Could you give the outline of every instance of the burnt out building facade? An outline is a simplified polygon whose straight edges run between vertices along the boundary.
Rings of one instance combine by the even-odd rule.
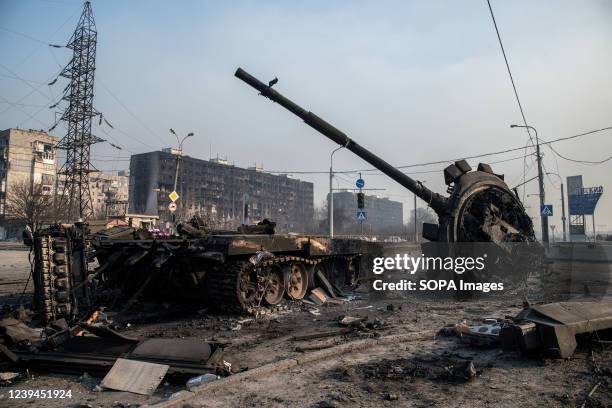
[[[221,159],[204,160],[181,155],[176,190],[179,196],[175,213],[177,222],[198,214],[214,228],[233,229],[243,222],[244,209],[248,207],[248,216],[251,223],[260,221],[266,218],[277,222],[277,232],[305,232],[313,222],[314,210],[313,184],[281,175],[275,175],[264,172],[258,168],[241,169]],[[134,155],[130,159],[129,212],[143,214],[158,215],[160,228],[171,229],[172,214],[168,207],[171,202],[169,195],[173,190],[178,152],[169,149]]]

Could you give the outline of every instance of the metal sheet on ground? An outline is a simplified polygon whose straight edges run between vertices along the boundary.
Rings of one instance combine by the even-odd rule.
[[[200,340],[188,339],[173,339],[155,338],[145,340],[138,345],[130,354],[130,358],[151,359],[181,361],[185,361],[197,364],[205,363],[211,355],[212,350],[210,344]]]
[[[612,302],[606,301],[598,302],[562,302],[533,306],[532,309],[541,315],[567,326],[571,326],[576,334],[590,331],[601,330],[612,327]],[[533,321],[540,321],[534,316],[530,315],[528,318]]]
[[[124,359],[117,359],[112,368],[102,381],[101,385],[106,388],[130,392],[145,395],[152,395],[159,385],[168,370],[171,366]]]

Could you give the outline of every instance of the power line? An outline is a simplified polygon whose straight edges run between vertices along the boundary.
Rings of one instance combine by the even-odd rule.
[[[553,152],[554,153],[561,158],[568,161],[585,164],[589,164],[593,165],[602,164],[608,161],[612,160],[612,156],[609,156],[608,158],[598,161],[579,160],[570,158],[562,155],[556,150],[551,146],[549,146]]]
[[[28,119],[20,123],[19,127],[21,127],[25,122],[29,120],[34,119],[44,126],[45,128],[46,124],[39,120],[34,117],[40,112],[40,110],[34,114],[30,114],[27,112],[21,107],[16,104],[12,104],[5,98],[1,95],[0,94],[0,98],[1,98],[7,103],[8,103],[21,112],[27,116],[28,116]],[[41,108],[44,109],[44,108],[45,107]]]
[[[12,30],[5,27],[0,26],[0,30],[2,30],[31,40],[40,43],[47,45],[51,45],[50,44],[42,40],[33,37],[23,33]]]
[[[607,126],[609,127],[605,127],[589,131],[574,135],[560,138],[554,139],[550,141],[545,141],[543,140],[541,144],[546,145],[547,145],[561,141],[569,140],[588,135],[608,130],[612,130],[612,126]]]
[[[47,84],[47,82],[43,82],[32,80],[30,80],[13,76],[14,75],[0,74],[0,77],[3,77],[11,79],[19,80],[36,84],[43,85]]]
[[[80,8],[78,8],[49,36],[50,39],[54,37],[80,10]],[[16,66],[20,66],[33,56],[40,47],[41,46],[36,46],[28,55],[19,62]],[[48,42],[44,44],[48,45]]]
[[[4,98],[3,97],[4,101],[2,102],[0,102],[0,103],[7,104],[11,105],[15,107],[21,107],[36,108],[47,107],[47,105],[29,104],[18,103],[12,102]]]
[[[136,116],[118,97],[105,85],[103,81],[99,80],[99,82],[102,86],[110,95],[114,99],[122,106],[125,111],[129,114],[144,128],[151,134],[155,136],[162,142],[162,147],[166,142],[164,140],[146,125],[146,123]]]
[[[532,138],[526,119],[522,105],[520,100],[515,82],[511,71],[506,53],[503,44],[490,1],[491,0],[487,0],[487,2],[500,46],[504,59],[507,70],[514,92],[518,105],[525,127],[531,141],[532,145],[535,145]]]
[[[113,125],[113,130],[115,130],[125,136],[129,139],[132,139],[141,144],[154,150],[157,150],[157,147],[151,145],[147,143],[146,143],[132,135],[131,135],[119,128],[115,125]],[[108,135],[107,131],[104,133]],[[129,153],[135,153],[133,152],[129,151],[131,152]],[[126,150],[130,151],[127,149],[126,149]]]
[[[511,148],[503,150],[475,155],[450,159],[427,162],[407,165],[395,166],[400,169],[404,168],[421,167],[434,164],[438,164],[451,163],[460,160],[465,160],[503,154],[525,149],[524,145],[516,148]],[[559,138],[548,141],[541,140],[540,145],[550,145],[559,142],[573,139],[608,130],[612,130],[612,126],[608,126],[574,135]],[[276,171],[264,171],[269,173],[290,174],[329,174],[329,171]],[[353,173],[378,171],[378,169],[371,168],[369,169],[360,169],[352,170],[334,171],[335,174],[340,173]],[[531,153],[530,154],[519,156],[511,160],[532,156],[536,153]]]
[[[13,75],[14,75],[14,77],[22,82],[32,89],[32,92],[31,92],[25,97],[17,101],[20,102],[28,96],[32,94],[33,92],[37,92],[38,93],[51,102],[51,98],[40,91],[40,88],[46,83],[41,83],[39,86],[35,87],[31,85],[28,81],[22,78],[8,67],[1,63],[0,62],[0,66]],[[0,112],[0,113],[4,113],[5,111]]]

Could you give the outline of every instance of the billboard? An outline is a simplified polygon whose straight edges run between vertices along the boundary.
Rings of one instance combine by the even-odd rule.
[[[569,215],[593,215],[598,201],[603,193],[603,186],[584,188],[582,184],[582,176],[572,176],[567,178],[568,202],[568,207]]]

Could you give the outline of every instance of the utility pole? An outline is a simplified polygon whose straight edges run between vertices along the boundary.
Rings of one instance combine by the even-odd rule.
[[[417,197],[415,193],[414,198],[414,227],[415,241],[417,244],[419,240],[418,237],[418,232],[417,213]]]
[[[556,226],[554,225],[550,225],[550,227],[552,231],[552,242],[555,243],[555,230]]]
[[[510,125],[511,128],[522,128],[531,129],[535,132],[536,144],[536,152],[538,168],[539,195],[540,207],[540,212],[545,203],[544,181],[543,174],[542,156],[540,152],[540,146],[537,131],[534,127],[527,125],[514,125]],[[540,214],[541,222],[542,240],[546,247],[549,241],[548,224],[548,217]]]
[[[182,146],[184,141],[188,138],[194,136],[194,133],[192,132],[189,133],[180,140],[178,136],[172,128],[168,130],[176,137],[178,150],[177,149],[176,156],[175,173],[173,187],[173,192],[176,192],[180,164],[182,156]],[[176,213],[173,212],[172,217],[172,221],[176,230]],[[182,194],[182,190],[179,196],[179,200]],[[185,201],[185,198],[182,199]]]
[[[564,189],[564,185],[565,184],[561,183],[561,193],[562,213],[562,222],[563,240],[565,243],[566,239],[566,225],[565,206]]]
[[[558,177],[559,177],[560,181],[561,199],[562,213],[561,221],[562,220],[563,241],[565,242],[566,240],[566,224],[565,199],[564,188],[563,179],[559,174],[552,172],[548,172],[545,174],[550,175],[554,175]]]
[[[332,151],[330,157],[330,161],[329,184],[329,194],[328,207],[329,229],[329,235],[330,239],[334,237],[333,214],[334,205],[333,200],[333,156],[335,152],[343,148],[345,146],[340,146]]]
[[[59,207],[64,212],[64,216],[71,220],[79,219],[86,220],[94,215],[89,186],[89,173],[96,171],[91,165],[90,156],[91,145],[104,141],[91,133],[93,116],[102,115],[93,108],[95,62],[97,34],[90,1],[86,1],[79,22],[66,47],[73,50],[73,57],[66,67],[61,71],[60,76],[70,79],[70,83],[65,89],[62,99],[70,103],[59,119],[67,123],[68,133],[58,143],[57,148],[61,149],[66,151],[66,160],[57,175],[64,175],[62,192],[59,198]],[[56,127],[56,123],[50,130]]]

